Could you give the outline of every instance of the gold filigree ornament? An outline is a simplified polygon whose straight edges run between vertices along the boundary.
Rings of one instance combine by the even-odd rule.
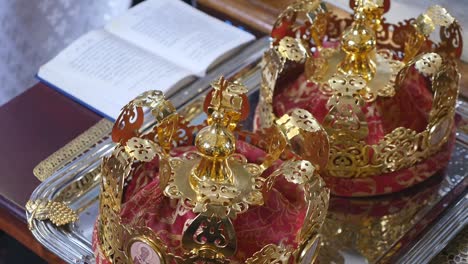
[[[308,83],[318,88],[320,94],[330,97],[327,104],[328,111],[322,123],[330,137],[330,156],[324,175],[343,178],[365,177],[387,173],[410,167],[438,152],[447,141],[454,125],[453,119],[460,77],[455,60],[460,57],[462,48],[461,29],[456,20],[441,6],[433,6],[416,19],[406,21],[395,25],[387,23],[382,17],[384,10],[384,1],[357,1],[353,2],[354,14],[352,18],[339,18],[322,8],[323,4],[317,0],[302,0],[293,4],[280,14],[271,33],[273,39],[271,48],[265,52],[262,63],[262,82],[258,110],[258,124],[260,128],[265,128],[281,118],[276,115],[274,96],[280,93],[285,80],[294,80],[302,73],[299,69],[304,69]],[[374,144],[365,143],[369,130],[362,108],[367,104],[376,104],[378,100],[386,100],[393,97],[414,72],[418,72],[427,79],[430,92],[433,96],[433,103],[425,130],[417,131],[403,127],[397,127]],[[428,36],[440,25],[441,43],[431,42]],[[302,24],[298,18],[305,13],[307,19]],[[318,28],[325,29],[313,34]]]
[[[112,122],[104,118],[78,136],[64,146],[42,161],[33,169],[33,173],[40,182],[44,181],[60,169],[81,157],[85,153],[99,142],[109,137],[112,127]]]
[[[70,208],[65,204],[61,202],[51,201],[41,199],[37,200],[29,200],[26,205],[26,210],[30,215],[28,218],[28,225],[31,230],[32,226],[32,220],[38,220],[42,221],[49,220],[56,226],[61,226],[77,221],[78,217],[77,213]]]
[[[286,115],[270,126],[256,133],[240,130],[239,122],[246,119],[248,112],[247,90],[243,85],[221,78],[212,84],[213,88],[205,100],[204,110],[207,115],[206,125],[202,128],[188,126],[183,118],[159,91],[146,92],[125,106],[115,124],[112,136],[117,145],[111,156],[103,158],[100,203],[100,214],[97,225],[99,249],[111,263],[129,263],[133,260],[132,247],[140,242],[155,252],[160,263],[238,263],[231,260],[236,254],[240,243],[247,242],[237,240],[234,220],[254,207],[262,206],[277,180],[282,178],[301,190],[305,213],[304,222],[294,242],[289,244],[282,241],[264,245],[263,249],[246,259],[246,263],[278,263],[304,263],[316,257],[319,238],[319,230],[324,220],[328,205],[329,192],[318,173],[325,167],[328,159],[328,139],[325,131],[307,111],[297,110],[290,115]],[[133,173],[143,165],[158,159],[159,169],[159,189],[166,198],[177,202],[184,210],[177,210],[178,214],[194,213],[194,218],[187,220],[183,232],[174,237],[180,242],[181,252],[166,246],[158,235],[166,230],[152,230],[140,221],[124,221],[121,216],[124,186],[131,181]],[[259,163],[250,163],[244,155],[235,152],[240,139],[266,154]],[[153,128],[143,129],[143,108],[149,109],[156,122]],[[191,146],[182,155],[172,156],[172,150],[182,146]],[[294,59],[299,49],[287,54]],[[280,157],[286,158],[285,162],[280,162]],[[301,161],[300,156],[307,158]]]

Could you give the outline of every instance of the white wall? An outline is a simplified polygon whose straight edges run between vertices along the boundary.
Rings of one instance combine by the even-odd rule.
[[[73,40],[92,29],[101,27],[110,18],[125,11],[130,5],[130,0],[0,0],[0,106],[38,81],[34,77],[40,65],[45,63],[68,45]]]

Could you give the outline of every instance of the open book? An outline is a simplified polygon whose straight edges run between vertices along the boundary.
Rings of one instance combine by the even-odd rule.
[[[42,81],[59,90],[99,113],[112,119],[116,119],[122,106],[142,92],[148,90],[157,89],[169,94],[198,77],[204,76],[208,70],[233,53],[243,45],[255,39],[253,35],[213,18],[178,0],[148,0],[130,9],[127,13],[111,22],[103,30],[93,31],[81,37],[46,64],[40,68],[37,77]]]

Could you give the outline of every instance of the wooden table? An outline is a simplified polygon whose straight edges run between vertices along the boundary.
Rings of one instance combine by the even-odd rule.
[[[50,263],[63,263],[58,257],[52,254],[39,243],[34,238],[28,228],[26,222],[25,205],[33,191],[41,182],[33,176],[33,168],[41,161],[101,119],[101,117],[64,96],[42,84],[38,84],[12,100],[0,108],[0,118],[1,122],[0,133],[0,140],[2,148],[0,159],[0,166],[2,170],[0,178],[0,229],[23,244],[32,251]]]
[[[235,24],[244,27],[257,35],[265,35],[270,33],[272,26],[275,22],[279,13],[295,0],[197,0],[197,7],[202,10],[220,18],[230,20]],[[345,11],[327,3],[328,9],[338,15],[348,15]]]

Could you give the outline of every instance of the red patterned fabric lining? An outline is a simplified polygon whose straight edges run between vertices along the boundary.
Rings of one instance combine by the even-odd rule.
[[[411,74],[411,78],[407,78],[401,88],[396,92],[395,96],[388,98],[383,98],[379,97],[374,103],[366,103],[362,110],[365,115],[369,129],[369,133],[366,140],[367,144],[375,144],[381,140],[384,136],[398,127],[405,127],[420,132],[425,130],[429,116],[429,112],[432,107],[432,95],[427,86],[427,80],[422,76],[418,74]],[[316,84],[307,81],[304,75],[301,75],[294,83],[287,87],[279,93],[275,94],[273,107],[276,115],[281,116],[296,108],[301,108],[307,110],[314,115],[314,116],[321,124],[328,112],[326,105],[329,97],[321,92]]]
[[[379,98],[373,103],[366,103],[362,110],[365,115],[369,130],[368,136],[366,140],[367,144],[376,144],[386,135],[398,127],[405,127],[420,132],[425,130],[429,116],[429,112],[432,107],[432,94],[428,87],[430,81],[412,69],[402,85],[396,92],[395,96],[390,98]],[[411,168],[403,169],[395,172],[363,178],[341,178],[322,176],[334,195],[352,197],[380,195],[399,191],[423,181],[447,165],[454,143],[453,138],[440,152]],[[305,76],[301,75],[297,80],[290,85],[277,90],[278,92],[274,96],[273,108],[276,115],[281,116],[296,108],[307,109],[321,124],[328,112],[326,105],[329,97],[320,91],[317,85],[306,80]]]
[[[252,207],[245,213],[239,214],[233,222],[236,232],[238,243],[238,250],[231,263],[244,263],[246,259],[270,243],[276,244],[285,243],[296,247],[298,235],[308,208],[303,199],[303,189],[298,189],[297,185],[288,182],[283,178],[279,178],[270,193],[266,196],[264,205]],[[171,200],[163,195],[159,188],[158,161],[154,161],[143,165],[136,169],[132,179],[126,187],[121,215],[123,222],[130,225],[146,226],[151,228],[168,247],[168,251],[181,256],[184,251],[180,243],[183,231],[188,222],[196,216],[192,211],[186,209],[175,200]],[[265,155],[263,151],[244,142],[237,142],[237,152],[245,155],[250,162],[260,163]],[[96,229],[93,236],[93,246],[98,263],[109,264],[99,249]],[[178,148],[171,155],[178,156],[188,150],[194,150],[193,146],[184,148]]]

